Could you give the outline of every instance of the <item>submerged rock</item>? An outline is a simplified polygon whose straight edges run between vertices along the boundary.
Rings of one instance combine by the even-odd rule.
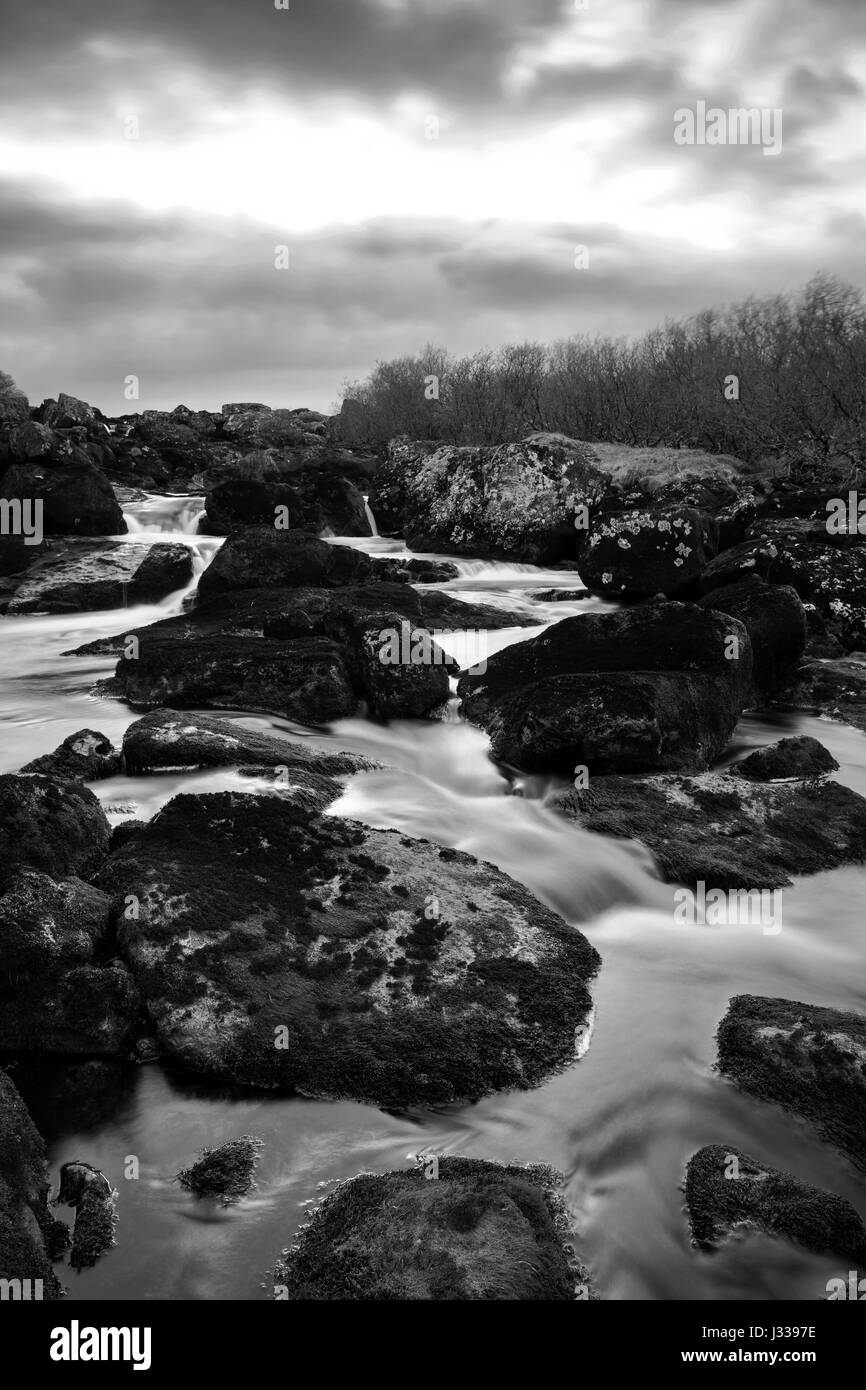
[[[695,776],[591,777],[586,788],[554,793],[548,804],[595,833],[640,840],[651,850],[665,881],[692,884],[702,880],[708,888],[773,888],[790,884],[794,874],[813,873],[866,859],[866,799],[846,787],[803,772],[797,780],[753,782],[733,768],[727,773],[711,772]]]
[[[279,1260],[274,1273],[274,1297],[279,1300],[353,1300],[570,1301],[590,1298],[588,1275],[573,1255],[570,1221],[561,1192],[563,1175],[541,1165],[502,1165],[488,1161],[453,1156],[436,1160],[436,1180],[428,1180],[420,1169],[361,1175],[339,1184],[318,1207],[298,1243]]]
[[[583,937],[501,872],[457,851],[335,818],[314,816],[274,796],[222,794],[177,796],[106,863],[97,880],[120,907],[132,894],[141,907],[136,921],[117,918],[120,947],[145,997],[164,1055],[191,1069],[247,1084],[295,1089],[305,1094],[362,1099],[386,1106],[445,1103],[507,1088],[532,1086],[575,1057],[575,1031],[585,1032],[591,1005],[587,983],[598,967],[598,955]]]
[[[737,1228],[745,1226],[790,1239],[817,1253],[829,1252],[856,1262],[866,1260],[866,1229],[850,1202],[840,1196],[802,1182],[791,1174],[759,1163],[735,1147],[715,1144],[704,1147],[694,1154],[687,1165],[685,1187],[686,1203],[694,1244],[704,1248],[716,1247]]]
[[[566,618],[537,637],[512,645],[488,658],[485,671],[464,673],[458,687],[466,717],[489,731],[493,756],[520,767],[568,772],[582,764],[594,773],[625,771],[688,771],[703,768],[724,749],[744,705],[751,672],[751,647],[742,623],[720,614],[707,614],[695,605],[659,602],[605,614],[590,613]],[[726,658],[735,638],[737,660]]]
[[[117,1223],[116,1203],[118,1194],[102,1171],[80,1160],[63,1163],[60,1172],[60,1188],[53,1205],[65,1205],[74,1209],[75,1217],[69,1263],[76,1270],[92,1267],[116,1243],[115,1234]]]
[[[121,769],[121,755],[106,736],[89,729],[83,729],[69,736],[52,752],[33,760],[20,769],[22,774],[38,773],[78,781],[94,781],[113,776]]]
[[[32,1299],[58,1299],[63,1292],[52,1268],[52,1260],[58,1257],[68,1234],[64,1225],[53,1218],[48,1207],[49,1179],[44,1145],[9,1075],[0,1068],[0,1279],[41,1282],[41,1288],[31,1282],[21,1294]]]
[[[177,1174],[177,1182],[200,1198],[219,1198],[226,1206],[247,1195],[255,1186],[255,1172],[264,1141],[254,1136],[245,1135],[213,1148],[203,1148],[196,1162]]]
[[[765,1101],[777,1103],[810,1121],[824,1140],[837,1146],[860,1169],[866,1168],[866,1020],[861,1014],[779,998],[739,995],[730,1000],[728,1011],[719,1026],[717,1068],[743,1090]]]
[[[76,783],[45,776],[0,774],[0,889],[4,888],[21,868],[33,868],[58,879],[71,875],[88,876],[107,852],[110,832],[108,822],[99,802],[89,789]]]

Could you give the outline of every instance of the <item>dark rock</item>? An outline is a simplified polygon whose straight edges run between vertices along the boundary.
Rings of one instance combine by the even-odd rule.
[[[837,1146],[860,1169],[866,1168],[866,1071],[862,1062],[866,1053],[866,1019],[863,1015],[780,998],[740,995],[732,998],[718,1031],[718,1069],[743,1090],[765,1101],[774,1102],[810,1121],[824,1140]]]
[[[753,658],[753,701],[758,703],[775,697],[788,682],[805,648],[806,626],[803,606],[794,590],[787,586],[767,584],[756,575],[737,583],[729,583],[715,589],[700,600],[700,607],[728,614],[742,623],[749,635]]]
[[[60,442],[57,436],[45,426],[35,421],[28,421],[13,428],[9,438],[8,445],[10,457],[17,462],[28,462],[57,457]]]
[[[33,532],[28,536],[13,534],[0,535],[0,576],[24,574],[49,548],[48,542],[38,539],[38,532]],[[15,585],[10,586],[14,592]]]
[[[96,412],[89,404],[77,398],[61,392],[56,400],[47,400],[43,402],[40,413],[43,425],[50,429],[68,429],[79,424],[88,427],[98,422]]]
[[[566,618],[535,638],[512,645],[488,659],[485,673],[465,673],[457,686],[467,718],[489,730],[492,755],[525,768],[569,771],[580,763],[594,772],[637,771],[685,771],[703,768],[724,749],[743,707],[751,673],[751,649],[745,629],[735,620],[705,613],[696,605],[659,602],[606,614],[591,613]],[[737,642],[738,660],[726,659],[732,636]]]
[[[276,530],[272,527],[254,527],[235,533],[228,538],[202,576],[199,585],[199,597],[203,603],[232,590],[262,588],[286,588],[308,586],[330,587],[367,582],[372,576],[372,563],[363,552],[345,546],[333,545],[302,532]]]
[[[450,562],[433,560],[417,557],[406,559],[392,559],[388,557],[373,557],[373,578],[378,581],[395,582],[403,582],[415,584],[429,584],[446,582],[459,577],[459,571],[456,565]]]
[[[246,526],[274,526],[275,520],[287,514],[293,529],[305,529],[316,535],[370,536],[372,532],[366,513],[363,496],[352,482],[335,475],[314,472],[299,474],[291,483],[237,480],[223,482],[209,492],[206,499],[207,519],[199,529],[211,534],[222,535]]]
[[[437,1160],[437,1180],[427,1181],[422,1169],[361,1175],[339,1184],[320,1204],[298,1243],[279,1260],[273,1276],[277,1300],[417,1301],[444,1300],[477,1301],[581,1301],[590,1299],[589,1274],[576,1262],[571,1249],[573,1233],[562,1195],[563,1176],[542,1165],[506,1165],[451,1155]]]
[[[788,704],[822,713],[832,719],[866,731],[866,658],[860,654],[854,654],[847,659],[803,662],[797,669],[790,684],[781,697]]]
[[[357,713],[359,700],[339,644],[322,638],[282,642],[224,636],[201,637],[195,642],[179,640],[177,634],[150,633],[144,631],[137,656],[119,659],[114,678],[105,686],[106,693],[119,695],[138,709],[209,707],[276,714],[309,725],[326,724]]]
[[[845,651],[866,648],[866,545],[854,543],[845,549],[827,542],[825,535],[823,545],[812,541],[786,541],[771,574],[772,582],[788,584],[794,588],[807,606],[815,609],[823,622],[824,631],[838,639]]]
[[[121,756],[105,735],[85,728],[67,737],[53,752],[33,760],[20,769],[22,774],[39,773],[50,776],[85,782],[98,780],[115,775],[121,768]]]
[[[95,958],[108,937],[108,897],[75,877],[56,883],[45,875],[27,869],[11,882],[0,899],[0,1050],[9,1052],[115,1055],[129,1048],[137,1035],[138,1001],[129,973],[119,962],[101,966]]]
[[[196,1163],[177,1173],[177,1182],[200,1198],[217,1198],[225,1205],[229,1205],[248,1195],[255,1187],[255,1171],[264,1142],[255,1136],[245,1135],[238,1139],[229,1141],[214,1148],[203,1148]]]
[[[665,881],[692,884],[702,880],[708,888],[770,889],[791,883],[791,875],[811,873],[866,859],[866,800],[845,786],[813,778],[794,782],[759,783],[729,774],[712,772],[693,777],[592,777],[586,789],[570,789],[552,796],[551,806],[593,832],[642,841],[653,853]]]
[[[0,1279],[42,1281],[42,1287],[30,1285],[21,1297],[59,1299],[62,1290],[52,1268],[52,1260],[60,1254],[59,1225],[52,1216],[48,1206],[49,1179],[44,1145],[9,1075],[0,1068]]]
[[[165,768],[197,768],[256,765],[266,768],[298,769],[316,773],[323,777],[336,777],[375,766],[363,756],[344,752],[330,752],[307,747],[303,742],[245,728],[239,721],[212,718],[198,714],[179,714],[171,710],[159,710],[142,718],[128,728],[123,739],[123,756],[127,770],[134,776]],[[343,789],[335,784],[335,793]]]
[[[182,543],[158,543],[148,548],[132,543],[72,541],[58,546],[32,566],[13,594],[8,607],[10,616],[36,612],[54,613],[96,611],[155,601],[188,584],[193,578],[192,551]]]
[[[71,1267],[77,1270],[93,1267],[105,1253],[116,1244],[115,1233],[117,1222],[116,1204],[118,1195],[103,1172],[82,1160],[63,1163],[60,1172],[60,1189],[54,1205],[65,1205],[74,1209],[75,1214],[70,1261]]]
[[[87,877],[106,853],[109,839],[109,826],[101,805],[92,792],[82,785],[41,775],[5,775],[0,776],[0,889],[5,888],[20,869],[31,868],[58,879],[75,874]]]
[[[687,1165],[685,1188],[687,1209],[694,1243],[703,1248],[714,1248],[739,1227],[746,1226],[793,1240],[811,1251],[831,1253],[856,1262],[866,1259],[866,1230],[851,1204],[840,1196],[805,1183],[789,1173],[762,1164],[733,1146],[709,1145],[694,1154]]]
[[[728,769],[731,774],[759,782],[769,782],[774,780],[796,778],[814,778],[839,769],[839,765],[826,748],[817,740],[808,736],[797,736],[783,739],[776,743],[756,750]]]
[[[754,574],[766,580],[770,575],[779,553],[775,543],[764,537],[756,537],[724,550],[710,562],[700,576],[700,588],[705,594],[723,585],[737,583]]]
[[[389,445],[388,457],[372,482],[369,503],[384,531],[401,530],[412,549],[513,559],[544,564],[575,555],[577,539],[575,523],[579,506],[594,507],[609,485],[593,463],[591,446],[554,437],[494,446],[440,446],[432,450],[426,445],[398,439]]]
[[[132,602],[141,603],[157,601],[169,594],[190,584],[194,576],[193,557],[191,549],[179,543],[156,543],[148,548],[144,558],[134,574],[130,590]]]
[[[12,428],[20,423],[26,423],[30,417],[30,409],[28,399],[24,392],[17,387],[11,377],[3,371],[0,375],[0,430]]]
[[[59,466],[46,466],[41,463],[15,464],[6,470],[0,483],[0,498],[41,500],[43,504],[43,529],[45,534],[91,536],[124,534],[128,529],[108,479],[91,460],[84,458]]]
[[[204,796],[179,795],[106,864],[97,881],[121,903],[134,893],[143,907],[138,921],[118,921],[121,948],[141,988],[165,1055],[193,1070],[255,1086],[292,1088],[305,1094],[363,1099],[391,1108],[472,1098],[499,1089],[532,1086],[575,1057],[575,1029],[585,1030],[591,1004],[586,984],[598,967],[598,955],[584,938],[502,873],[464,854],[335,818],[314,816],[275,797],[224,793]]]
[[[605,596],[631,599],[647,597],[660,593],[670,596],[689,596],[697,591],[697,580],[718,548],[717,528],[707,515],[692,508],[634,511],[600,512],[593,517],[578,558],[579,575],[591,592]]]

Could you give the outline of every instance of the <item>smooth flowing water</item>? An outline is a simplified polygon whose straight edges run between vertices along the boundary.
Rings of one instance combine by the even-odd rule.
[[[685,1162],[703,1143],[727,1143],[849,1198],[866,1219],[866,1187],[853,1168],[807,1126],[777,1108],[745,1097],[713,1071],[715,1030],[732,994],[747,992],[859,1010],[866,1006],[862,907],[866,868],[853,867],[801,879],[783,894],[783,930],[770,936],[758,926],[690,927],[674,922],[671,886],[661,884],[641,847],[584,832],[544,808],[550,779],[511,776],[488,760],[486,735],[461,720],[453,703],[442,721],[397,721],[385,726],[356,718],[313,733],[276,718],[244,717],[245,725],[325,746],[363,750],[389,767],[353,777],[330,813],[436,840],[492,861],[586,933],[601,953],[591,1045],[580,1061],[536,1090],[495,1095],[473,1105],[392,1115],[370,1106],[280,1097],[216,1087],[155,1065],[122,1068],[116,1087],[84,1115],[53,1097],[48,1069],[20,1070],[21,1086],[48,1141],[53,1174],[65,1160],[80,1158],[105,1169],[119,1190],[118,1248],[90,1271],[62,1273],[72,1299],[252,1299],[266,1297],[266,1275],[328,1183],[362,1171],[402,1167],[419,1147],[508,1161],[545,1161],[563,1170],[584,1256],[604,1299],[821,1299],[841,1263],[764,1236],[738,1235],[712,1256],[691,1250],[681,1187]],[[90,694],[94,682],[113,668],[112,658],[65,658],[68,649],[178,611],[188,594],[179,592],[157,606],[88,615],[0,620],[0,772],[16,769],[81,727],[99,729],[117,741],[137,712]],[[491,651],[567,615],[610,607],[585,597],[576,574],[460,559],[458,578],[440,586],[460,597],[533,614],[539,626],[492,633]],[[225,1211],[193,1200],[171,1180],[200,1150],[247,1132],[266,1140],[255,1197]],[[866,739],[856,730],[800,714],[775,711],[742,719],[729,758],[793,732],[813,733],[841,764],[837,779],[866,795]],[[256,789],[227,770],[126,778],[92,784],[112,820],[149,816],[180,790]],[[222,542],[194,534],[202,499],[149,497],[125,509],[135,543],[174,539],[193,546],[201,570]],[[348,542],[375,554],[406,554],[400,543],[376,537]],[[533,596],[548,589],[574,588],[577,597],[553,602]]]

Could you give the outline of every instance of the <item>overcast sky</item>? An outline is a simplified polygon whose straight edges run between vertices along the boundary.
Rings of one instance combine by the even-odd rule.
[[[633,334],[664,319],[743,296],[798,287],[820,268],[864,284],[866,233],[866,3],[862,0],[444,0],[291,0],[287,11],[266,0],[17,0],[0,31],[0,361],[35,402],[66,389],[113,414],[146,407],[215,406],[234,398],[331,409],[344,379],[364,376],[376,361],[436,343],[457,351],[581,332]],[[675,111],[701,101],[716,107],[762,106],[782,110],[782,150],[773,157],[758,145],[684,146],[674,142]],[[123,399],[123,382],[132,373],[141,379],[138,407]],[[575,246],[588,247],[588,268],[575,268]],[[288,246],[288,270],[274,267],[279,246]]]

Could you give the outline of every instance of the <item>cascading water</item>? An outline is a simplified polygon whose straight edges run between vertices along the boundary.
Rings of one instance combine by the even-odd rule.
[[[671,886],[662,884],[640,847],[582,831],[545,808],[546,779],[510,779],[487,758],[487,737],[458,717],[452,702],[447,719],[374,724],[357,718],[312,733],[280,719],[237,715],[246,725],[324,747],[360,750],[386,767],[352,777],[330,813],[436,840],[495,863],[585,932],[601,952],[591,1044],[583,1059],[535,1090],[494,1095],[477,1104],[397,1115],[359,1104],[278,1097],[220,1087],[155,1066],[125,1069],[102,1111],[85,1122],[58,1099],[35,1117],[49,1140],[52,1165],[80,1156],[109,1172],[120,1190],[119,1253],[71,1281],[70,1299],[255,1299],[263,1296],[258,1282],[282,1245],[290,1244],[321,1184],[365,1170],[406,1166],[406,1154],[422,1147],[504,1160],[549,1162],[563,1170],[585,1257],[606,1299],[820,1299],[840,1262],[764,1236],[733,1239],[712,1256],[691,1251],[680,1184],[686,1159],[704,1143],[729,1143],[845,1197],[866,1217],[863,1181],[807,1126],[738,1092],[713,1072],[715,1030],[731,996],[744,991],[861,1010],[866,1003],[862,972],[862,906],[866,869],[852,867],[801,879],[784,896],[784,929],[772,937],[751,926],[687,927],[674,921]],[[94,681],[114,668],[114,658],[60,656],[63,651],[130,626],[130,612],[3,620],[0,684],[3,771],[14,769],[86,725],[118,739],[137,713],[89,694]],[[585,597],[574,573],[459,558],[457,579],[434,586],[467,600],[531,609],[540,627],[570,614],[610,607]],[[200,1149],[246,1132],[265,1139],[256,1196],[242,1211],[190,1205],[170,1177]],[[841,765],[836,779],[866,794],[866,739],[849,727],[782,711],[743,718],[736,739],[737,753],[798,731],[819,737]],[[92,786],[114,819],[148,817],[180,790],[257,789],[257,782],[221,770],[116,778]],[[146,498],[126,506],[131,539],[146,545],[160,537],[194,545],[204,567],[221,541],[194,535],[198,498]],[[136,626],[181,609],[184,593],[133,612]],[[401,543],[375,537],[348,542],[373,554],[406,554]],[[140,1180],[120,1183],[117,1154],[139,1157]],[[534,592],[571,588],[574,600],[537,600]],[[536,629],[518,628],[490,635],[501,646]]]

